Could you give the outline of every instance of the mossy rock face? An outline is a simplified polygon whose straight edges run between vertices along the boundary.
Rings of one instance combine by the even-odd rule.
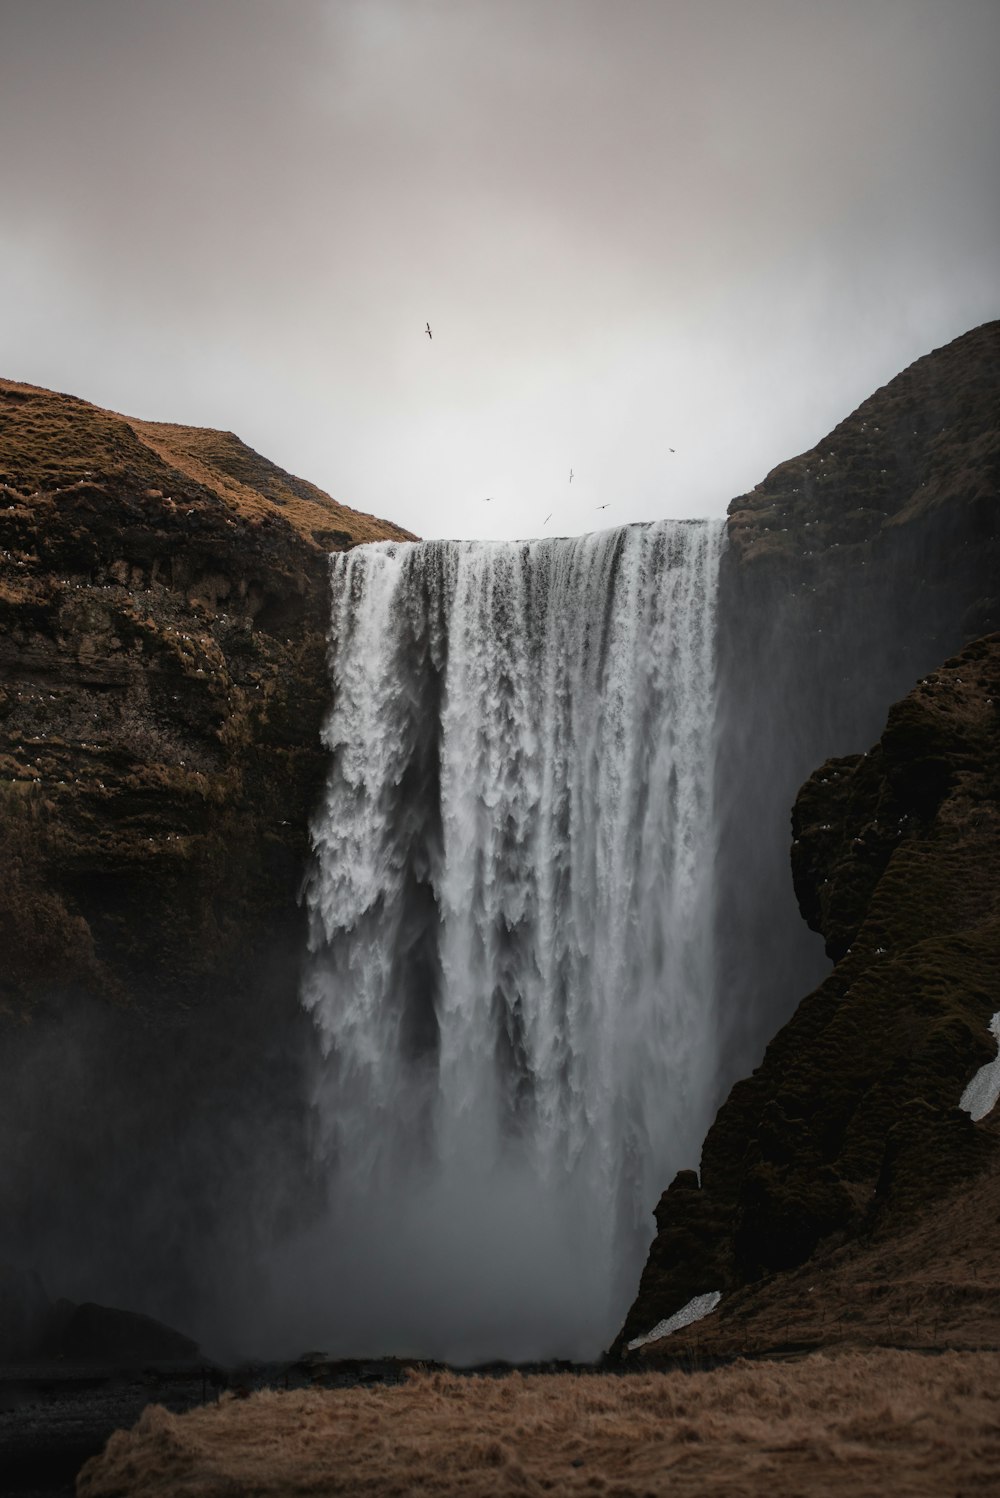
[[[207,1004],[219,985],[253,981],[259,955],[295,920],[308,817],[325,773],[318,728],[327,705],[328,551],[407,533],[346,507],[256,454],[232,434],[130,420],[69,397],[0,379],[0,798],[23,813],[0,826],[4,895],[0,918],[5,950],[17,954],[0,973],[0,1013],[27,1015],[43,995],[82,989],[149,1006]]]
[[[613,1354],[705,1289],[729,1290],[792,1268],[850,1238],[900,1234],[926,1205],[987,1164],[995,1154],[997,1132],[975,1126],[957,1104],[976,1070],[996,1055],[988,1024],[1000,1000],[1000,634],[975,642],[928,677],[890,711],[884,735],[869,754],[829,761],[805,784],[795,805],[793,864],[802,913],[823,934],[837,965],[774,1038],[758,1070],[735,1086],[704,1141],[700,1189],[689,1180],[666,1194],[657,1210],[658,1230],[636,1299]]]

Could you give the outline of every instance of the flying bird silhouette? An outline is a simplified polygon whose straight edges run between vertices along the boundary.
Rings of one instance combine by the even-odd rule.
[[[429,320],[426,324],[426,332],[429,339],[432,339],[432,332],[430,327]]]
[[[543,526],[548,523],[551,518],[552,512],[550,512],[545,518],[543,522]]]
[[[601,510],[605,509],[609,507],[609,502],[596,507],[597,510]]]
[[[674,451],[676,450],[672,447],[669,447],[669,451],[672,453],[676,452]]]
[[[572,483],[574,475],[572,467],[569,473],[569,482]]]

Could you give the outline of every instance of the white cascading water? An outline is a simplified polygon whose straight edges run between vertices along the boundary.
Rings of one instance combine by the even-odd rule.
[[[307,888],[312,953],[302,995],[322,1042],[316,1090],[317,1150],[330,1179],[330,1216],[324,1239],[324,1346],[342,1353],[402,1352],[464,1360],[594,1356],[621,1325],[652,1231],[651,1209],[676,1168],[693,1165],[716,1098],[712,951],[715,607],[722,524],[666,521],[569,539],[513,543],[443,542],[369,545],[332,558],[331,658],[335,701],[323,735],[332,757],[324,803],[313,821],[314,867]]]

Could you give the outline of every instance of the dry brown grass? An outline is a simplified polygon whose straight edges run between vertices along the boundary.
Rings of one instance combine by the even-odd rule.
[[[339,503],[317,487],[288,473],[247,446],[234,433],[129,418],[71,396],[0,378],[0,488],[18,501],[30,495],[51,495],[85,483],[99,491],[105,481],[123,481],[148,498],[170,496],[178,484],[187,485],[185,503],[198,502],[196,487],[221,500],[231,511],[256,524],[279,517],[324,551],[337,543],[328,538],[340,532],[353,544],[390,538],[414,539],[400,527]]]
[[[233,509],[251,520],[279,514],[305,536],[317,537],[340,528],[355,542],[377,541],[392,536],[398,539],[412,539],[408,533],[396,526],[338,503],[318,487],[287,473],[262,458],[230,432],[129,419],[131,429],[165,464],[218,494]]]
[[[601,1494],[613,1498],[660,1494],[772,1498],[899,1493],[911,1496],[1000,1491],[1000,1354],[875,1353],[812,1356],[797,1363],[740,1363],[712,1373],[468,1378],[439,1373],[415,1375],[402,1387],[258,1394],[244,1401],[230,1398],[176,1417],[157,1405],[148,1408],[133,1431],[115,1433],[102,1456],[87,1463],[77,1481],[80,1498],[133,1494],[213,1498],[217,1495],[411,1495]]]

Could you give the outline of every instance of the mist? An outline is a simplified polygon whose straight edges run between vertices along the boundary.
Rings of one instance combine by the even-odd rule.
[[[317,1028],[322,1058],[314,1076],[315,1155],[330,1183],[329,1278],[313,1309],[319,1321],[332,1310],[334,1345],[356,1347],[374,1335],[388,1351],[432,1351],[452,1359],[596,1357],[619,1327],[650,1240],[650,1209],[666,1177],[693,1165],[717,1098],[712,952],[714,642],[720,523],[667,522],[536,544],[385,543],[332,560],[332,707],[323,734],[331,754],[326,792],[313,818],[314,866],[306,888],[311,950],[301,997]]]

